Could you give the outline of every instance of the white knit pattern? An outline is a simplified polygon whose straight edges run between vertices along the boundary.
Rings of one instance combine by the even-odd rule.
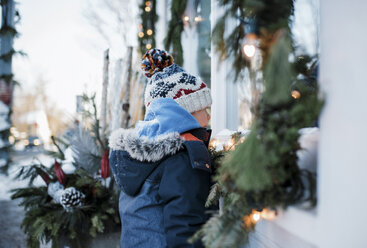
[[[206,108],[211,106],[212,102],[211,93],[210,95],[210,91],[207,87],[195,92],[188,95],[185,95],[175,100],[179,105],[185,109],[190,113],[192,113]]]
[[[186,72],[177,72],[168,77],[162,79],[156,78],[160,73],[155,74],[147,85],[145,92],[145,102],[146,108],[153,100],[161,98],[169,98],[173,99],[182,107],[191,113],[211,106],[212,102],[211,94],[210,93],[210,89],[206,87],[201,89],[200,88],[203,82],[199,77],[195,77],[191,75]],[[180,83],[179,81],[183,74],[187,74],[191,80],[195,79],[195,84],[189,83]],[[188,90],[196,91],[186,95],[183,90]],[[167,86],[172,83],[177,84],[167,90]],[[175,99],[174,98],[180,90],[181,92],[181,96]],[[164,91],[164,97],[158,94]],[[151,95],[153,90],[156,95]]]

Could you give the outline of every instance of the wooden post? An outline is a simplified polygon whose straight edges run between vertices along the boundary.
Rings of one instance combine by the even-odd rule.
[[[129,111],[130,103],[130,90],[131,86],[132,70],[132,60],[133,48],[134,47],[130,46],[128,48],[128,58],[127,63],[128,67],[128,71],[125,83],[126,87],[125,86],[125,91],[122,108],[123,108],[122,121],[122,127],[124,128],[128,128],[128,126],[130,118]]]
[[[122,67],[123,61],[120,57],[116,62],[115,66],[114,79],[111,86],[113,89],[110,93],[111,101],[110,99],[111,105],[111,113],[110,128],[111,132],[121,127],[122,107],[121,109],[122,104],[122,100],[121,93],[123,86],[121,82],[122,74]]]
[[[103,84],[102,97],[101,106],[100,125],[100,135],[102,142],[104,142],[106,137],[105,133],[106,131],[106,119],[107,99],[107,94],[109,75],[109,49],[107,49],[104,53],[104,57],[103,76]]]

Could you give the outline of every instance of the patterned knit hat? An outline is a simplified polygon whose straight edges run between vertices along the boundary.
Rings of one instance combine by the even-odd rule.
[[[153,100],[161,98],[172,98],[182,107],[190,113],[204,109],[211,106],[212,102],[210,90],[203,81],[199,78],[189,74],[182,68],[176,64],[174,64],[172,56],[163,50],[157,49],[149,49],[143,57],[141,68],[145,73],[145,75],[150,79],[146,87],[145,94],[145,106],[148,107]]]

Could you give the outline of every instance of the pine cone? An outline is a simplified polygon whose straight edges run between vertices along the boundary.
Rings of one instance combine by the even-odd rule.
[[[82,202],[85,197],[85,195],[81,192],[77,190],[73,187],[68,187],[70,188],[66,188],[63,193],[60,200],[61,205],[66,209],[68,209],[82,205]]]

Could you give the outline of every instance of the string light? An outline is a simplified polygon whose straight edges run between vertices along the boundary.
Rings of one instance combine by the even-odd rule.
[[[152,9],[148,6],[146,6],[145,9],[146,12],[150,12],[151,10]]]
[[[148,1],[144,4],[148,7],[152,6],[151,5],[151,2],[149,1]]]
[[[190,21],[190,17],[188,16],[184,16],[183,20],[186,22],[189,22]]]
[[[255,55],[256,47],[254,45],[250,45],[246,44],[243,47],[243,51],[247,57],[251,58],[252,57]]]
[[[301,95],[299,91],[295,90],[294,89],[291,93],[292,97],[295,99],[297,99],[301,97]]]
[[[225,150],[228,150],[226,151],[230,150],[234,150],[235,149],[234,142],[233,138],[231,138],[227,143],[225,146]]]
[[[275,219],[277,214],[276,213],[274,210],[270,210],[270,209],[265,208],[261,211],[259,211],[253,210],[250,214],[243,216],[243,222],[246,227],[252,227],[258,222],[262,219],[270,220],[274,220]]]
[[[257,37],[254,33],[251,33],[247,34],[244,40],[242,47],[242,51],[246,57],[251,58],[255,55],[256,51],[256,43]]]
[[[213,139],[210,140],[209,144],[209,148],[213,149],[217,147],[218,143],[218,141],[217,140],[213,138]]]
[[[138,35],[139,39],[140,38],[144,37],[144,33],[143,32],[139,32]]]
[[[203,18],[200,16],[195,16],[194,21],[198,23],[199,22],[203,21]]]
[[[149,49],[147,50],[151,49],[152,46],[149,42],[146,46],[146,49]]]
[[[276,213],[274,210],[270,210],[266,208],[262,210],[260,214],[261,216],[261,218],[268,220],[273,220],[275,219],[277,214]]]
[[[254,223],[258,222],[261,218],[260,212],[256,212],[252,214],[252,219],[256,222]]]
[[[147,31],[147,35],[152,35],[153,33],[152,29],[148,29]]]

